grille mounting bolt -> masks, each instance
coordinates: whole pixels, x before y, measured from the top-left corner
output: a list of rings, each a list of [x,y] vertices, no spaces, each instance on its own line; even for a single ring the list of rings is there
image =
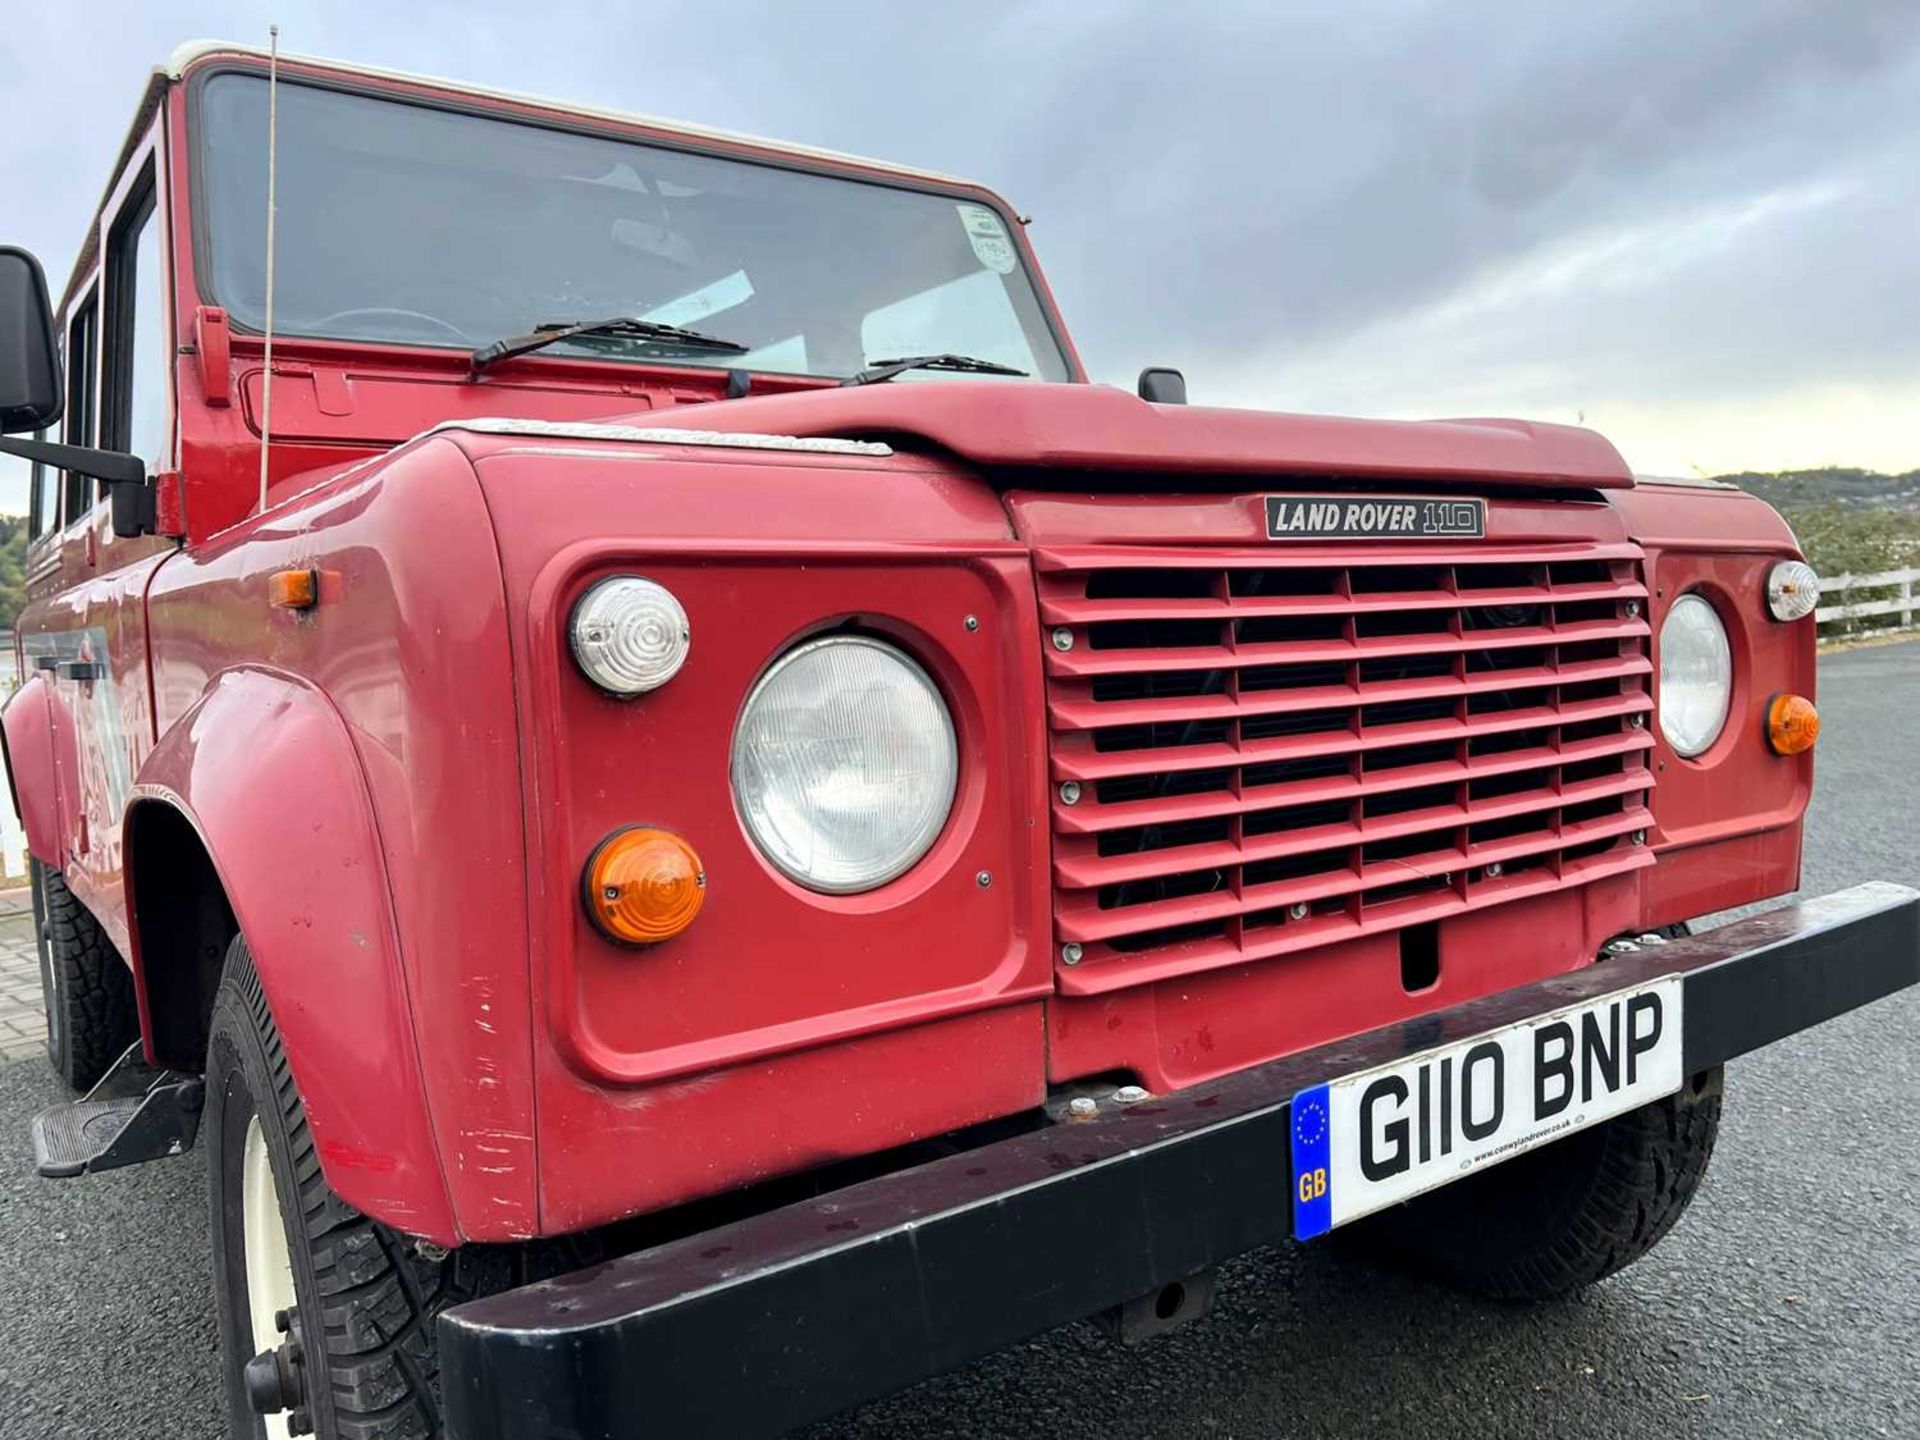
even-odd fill
[[[978,617],[969,613],[964,618],[963,622],[965,629],[970,632],[977,631],[980,625]]]
[[[981,869],[976,875],[976,885],[983,889],[991,886],[992,876],[989,870]]]
[[[1308,918],[1310,911],[1309,905],[1305,902],[1296,902],[1288,907],[1288,915],[1291,920],[1304,920]]]
[[[1061,955],[1062,962],[1068,966],[1077,965],[1083,957],[1083,947],[1078,942],[1068,942],[1062,946]]]
[[[1647,836],[1645,830],[1637,830],[1631,833],[1630,840],[1631,844],[1635,846],[1644,846],[1646,842]]]
[[[1637,730],[1646,728],[1646,716],[1642,713],[1636,713],[1631,716],[1629,721],[1630,727]]]
[[[1638,618],[1641,612],[1641,604],[1636,600],[1628,600],[1624,606],[1624,612],[1627,618],[1631,619]]]
[[[1051,642],[1057,651],[1066,652],[1072,650],[1075,642],[1074,635],[1071,629],[1063,627],[1054,629],[1051,638]]]
[[[1487,863],[1484,869],[1485,878],[1499,878],[1503,873],[1503,864],[1497,861]]]
[[[1069,780],[1062,783],[1059,788],[1059,797],[1062,803],[1069,806],[1077,804],[1082,796],[1082,787],[1078,781]]]

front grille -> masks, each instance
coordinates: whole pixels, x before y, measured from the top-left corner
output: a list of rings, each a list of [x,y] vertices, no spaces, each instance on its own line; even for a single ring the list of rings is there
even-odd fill
[[[1037,557],[1047,672],[1053,796],[1056,955],[1078,959],[1059,974],[1068,993],[1092,993],[1299,950],[1590,882],[1647,864],[1651,667],[1640,549],[1630,543],[1241,553],[1090,548],[1043,550]]]

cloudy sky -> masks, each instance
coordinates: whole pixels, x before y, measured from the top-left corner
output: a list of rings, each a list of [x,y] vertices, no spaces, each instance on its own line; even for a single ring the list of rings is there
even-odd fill
[[[289,49],[613,106],[869,154],[986,180],[1035,217],[1032,237],[1091,370],[1120,384],[1149,362],[1184,367],[1196,402],[1390,416],[1514,414],[1595,425],[1642,471],[1671,474],[1840,462],[1898,470],[1920,466],[1920,5],[1910,0],[1604,0],[1600,3],[1330,0],[1323,4],[970,0],[864,4],[691,0],[231,3],[10,5],[0,74],[0,240],[28,245],[63,278],[148,70],[182,39],[209,35],[260,42],[274,17]],[[0,470],[0,510],[24,508],[19,473]]]

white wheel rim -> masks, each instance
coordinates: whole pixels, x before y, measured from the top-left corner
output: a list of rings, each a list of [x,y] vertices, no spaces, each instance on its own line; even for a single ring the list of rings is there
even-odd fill
[[[243,1237],[246,1285],[254,1354],[277,1348],[285,1339],[276,1328],[274,1317],[278,1311],[294,1309],[296,1302],[295,1286],[277,1188],[260,1120],[251,1116],[244,1140],[241,1170]],[[284,1413],[263,1417],[268,1440],[283,1440],[290,1435],[288,1416]]]

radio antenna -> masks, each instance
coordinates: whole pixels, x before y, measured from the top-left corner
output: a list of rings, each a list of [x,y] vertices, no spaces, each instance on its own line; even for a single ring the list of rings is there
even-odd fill
[[[269,125],[268,130],[264,345],[259,491],[259,506],[262,513],[267,508],[268,466],[271,427],[273,366],[273,323],[277,158],[277,90],[278,26],[270,23],[269,92]]]

